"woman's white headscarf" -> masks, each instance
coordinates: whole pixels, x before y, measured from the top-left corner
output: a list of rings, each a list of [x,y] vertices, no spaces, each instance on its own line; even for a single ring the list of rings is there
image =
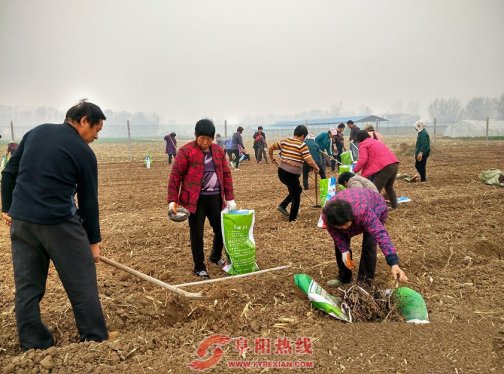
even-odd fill
[[[424,122],[423,122],[419,120],[419,121],[416,122],[414,126],[417,131],[418,132],[422,131],[425,127],[425,126]]]

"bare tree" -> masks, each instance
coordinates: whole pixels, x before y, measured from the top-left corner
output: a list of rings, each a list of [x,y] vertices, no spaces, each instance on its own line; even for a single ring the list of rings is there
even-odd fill
[[[431,118],[437,118],[438,121],[443,122],[454,122],[460,120],[463,112],[462,105],[460,100],[456,98],[444,99],[437,98],[429,105],[428,110]]]
[[[495,118],[497,111],[497,100],[493,98],[487,97],[473,97],[466,105],[465,111],[465,115],[468,119],[479,120],[484,120],[488,117]]]
[[[496,118],[499,119],[504,119],[504,93],[499,97],[501,98],[496,99]]]

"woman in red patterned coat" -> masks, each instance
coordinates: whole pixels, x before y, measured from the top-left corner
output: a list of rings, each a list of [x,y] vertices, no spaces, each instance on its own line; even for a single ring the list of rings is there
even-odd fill
[[[208,218],[214,234],[212,251],[210,255],[211,262],[223,267],[226,263],[222,258],[223,241],[221,227],[221,210],[227,207],[231,211],[236,209],[236,204],[234,200],[233,184],[231,174],[224,150],[216,144],[213,143],[215,132],[214,124],[209,119],[202,119],[195,125],[195,141],[190,142],[181,147],[176,155],[169,179],[168,188],[168,194],[169,210],[176,212],[177,204],[185,207],[190,213],[189,219],[190,237],[194,266],[194,274],[204,279],[210,279],[205,264],[203,239],[205,218]]]

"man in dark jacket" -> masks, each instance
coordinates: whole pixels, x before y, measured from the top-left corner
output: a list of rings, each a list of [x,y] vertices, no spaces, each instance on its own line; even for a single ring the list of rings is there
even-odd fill
[[[326,175],[325,170],[322,166],[323,161],[321,157],[321,151],[318,145],[315,140],[315,136],[313,134],[309,134],[304,140],[305,144],[307,145],[314,162],[316,163],[319,168],[319,174],[321,179],[326,179]],[[303,167],[303,186],[304,190],[308,190],[309,188],[308,176],[312,168],[307,162],[304,162]]]
[[[232,140],[232,150],[234,155],[235,169],[239,170],[240,149],[245,150],[243,143],[242,135],[243,131],[243,127],[239,126],[236,131],[233,135]]]
[[[357,134],[361,131],[359,127],[353,123],[352,119],[347,121],[347,126],[351,129],[349,138],[350,144],[349,146],[352,153],[353,159],[354,161],[358,160],[359,153],[358,148],[359,143],[357,142],[356,138]]]
[[[97,159],[88,144],[97,139],[106,117],[98,106],[84,101],[68,110],[64,124],[43,124],[26,133],[2,174],[1,189],[3,218],[11,227],[12,254],[16,292],[15,297],[15,310],[19,341],[22,349],[46,349],[54,344],[54,337],[41,320],[39,304],[44,294],[50,259],[52,260],[70,300],[81,341],[89,340],[100,341],[107,339],[108,335],[98,294],[95,262],[99,261],[101,238],[99,220],[97,172]],[[76,193],[78,200],[78,210],[74,197]]]
[[[418,133],[417,138],[415,150],[415,167],[419,174],[422,182],[426,182],[426,166],[427,160],[430,154],[430,138],[428,133],[425,127],[425,124],[421,121],[417,121],[415,124],[415,128]]]

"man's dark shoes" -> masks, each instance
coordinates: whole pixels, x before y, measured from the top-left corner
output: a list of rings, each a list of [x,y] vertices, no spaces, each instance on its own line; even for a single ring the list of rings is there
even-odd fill
[[[283,214],[285,216],[289,217],[289,212],[281,205],[280,204],[277,208],[279,212]]]

